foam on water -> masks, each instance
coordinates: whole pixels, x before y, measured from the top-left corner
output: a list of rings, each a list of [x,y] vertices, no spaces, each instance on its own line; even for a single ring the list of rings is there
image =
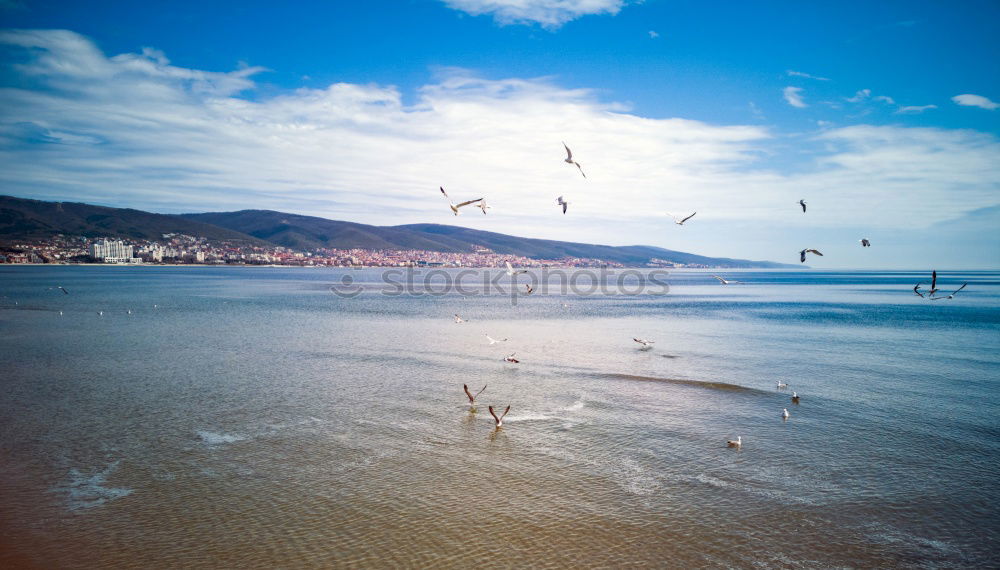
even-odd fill
[[[121,460],[116,460],[100,470],[82,470],[72,467],[63,481],[51,490],[54,492],[65,495],[68,510],[73,511],[91,509],[132,494],[134,489],[109,487],[105,486],[109,476],[117,470]]]
[[[235,434],[229,434],[212,432],[205,430],[199,430],[196,433],[207,446],[219,446],[246,440],[246,436]]]

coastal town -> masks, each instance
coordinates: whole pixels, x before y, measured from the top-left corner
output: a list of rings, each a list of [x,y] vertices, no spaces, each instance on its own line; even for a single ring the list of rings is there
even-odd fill
[[[299,251],[276,245],[252,245],[245,242],[209,240],[205,238],[180,234],[163,234],[160,240],[129,240],[60,235],[45,239],[14,241],[0,244],[0,263],[15,264],[77,264],[81,263],[167,265],[247,265],[365,267],[502,267],[506,261],[518,267],[623,267],[622,263],[590,258],[534,259],[522,256],[498,253],[484,246],[473,246],[469,252],[441,252],[420,250],[332,249],[321,248]],[[653,259],[643,265],[649,267],[708,267],[703,265],[681,264],[667,260]]]

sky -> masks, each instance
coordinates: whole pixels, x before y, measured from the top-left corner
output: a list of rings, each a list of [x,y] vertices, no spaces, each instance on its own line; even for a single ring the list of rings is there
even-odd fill
[[[617,245],[653,245],[697,254],[797,263],[799,249],[816,248],[826,255],[808,260],[813,268],[1000,268],[1000,3],[994,1],[766,2],[714,3],[673,0],[370,0],[359,2],[174,1],[169,3],[0,0],[0,194],[45,200],[74,201],[168,213],[268,209],[378,225],[440,223],[537,238]],[[442,185],[456,202],[485,196],[490,214],[468,209],[454,217],[437,189]],[[587,175],[565,162],[564,140]],[[555,202],[560,195],[570,202],[566,215]],[[680,227],[671,216],[697,215]]]

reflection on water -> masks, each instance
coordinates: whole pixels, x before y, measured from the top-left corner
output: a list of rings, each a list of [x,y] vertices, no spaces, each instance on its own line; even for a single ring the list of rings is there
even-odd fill
[[[962,298],[929,305],[908,292],[922,273],[745,272],[740,287],[722,287],[707,272],[674,273],[669,296],[570,298],[536,295],[523,298],[442,296],[337,298],[325,290],[340,274],[326,269],[0,268],[6,298],[0,305],[0,343],[5,397],[0,402],[1,563],[47,567],[532,566],[995,566],[998,561],[998,368],[1000,289],[996,273],[953,276],[971,282]],[[487,386],[471,411],[461,385]],[[486,406],[512,408],[498,431]],[[650,351],[635,350],[633,336],[657,341]],[[56,280],[74,294],[46,295]],[[362,271],[358,281],[378,282],[377,272]],[[490,347],[484,333],[510,341]],[[725,447],[737,435],[744,441],[740,450]],[[521,365],[500,360],[516,350]]]

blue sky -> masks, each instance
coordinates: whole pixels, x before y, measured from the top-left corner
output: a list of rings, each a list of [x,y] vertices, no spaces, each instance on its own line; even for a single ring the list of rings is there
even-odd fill
[[[168,10],[134,2],[83,3],[0,0],[0,182],[6,194],[42,199],[71,200],[171,212],[265,208],[384,225],[432,221],[543,238],[627,245],[641,243],[710,255],[793,261],[804,246],[824,250],[813,267],[1000,267],[1000,33],[1000,5],[995,2],[727,3],[597,0],[446,0],[294,3],[292,8],[264,2],[171,2]],[[488,216],[452,216],[435,189],[442,184],[458,199],[486,196],[493,208]],[[565,139],[589,175],[586,181],[561,161]],[[700,214],[682,228],[672,224],[667,212]],[[559,194],[570,198],[570,214],[563,216],[554,202]],[[804,216],[795,202],[802,197],[811,207]],[[872,239],[874,247],[861,250],[860,237]]]

